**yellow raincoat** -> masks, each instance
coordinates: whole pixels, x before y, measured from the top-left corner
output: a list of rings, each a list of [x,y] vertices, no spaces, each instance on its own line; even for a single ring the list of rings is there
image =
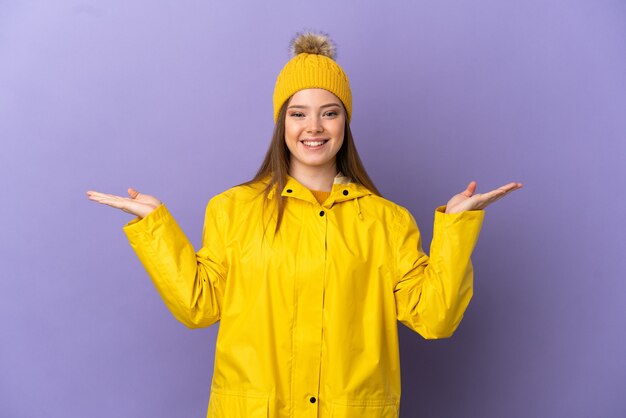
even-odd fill
[[[320,205],[309,190],[291,177],[281,192],[287,201],[280,232],[274,237],[275,215],[264,233],[263,202],[269,198],[260,193],[262,186],[236,186],[216,196],[207,204],[201,248],[197,253],[163,203],[143,219],[136,218],[123,227],[125,233],[173,316],[190,328],[205,327],[220,321],[207,417],[212,418],[398,418],[400,402],[400,370],[397,325],[398,320],[427,339],[449,337],[457,327],[472,296],[473,271],[470,256],[481,229],[484,211],[471,211],[445,215],[443,206],[436,209],[430,259],[422,250],[420,233],[410,212],[338,174],[328,199]]]

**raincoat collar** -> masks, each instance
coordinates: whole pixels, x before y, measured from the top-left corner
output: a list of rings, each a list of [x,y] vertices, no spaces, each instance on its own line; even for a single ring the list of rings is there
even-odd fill
[[[340,171],[335,177],[333,181],[333,185],[329,196],[321,206],[331,208],[333,204],[355,199],[372,194],[372,192],[364,186],[354,182],[348,177],[343,175]],[[281,196],[303,200],[317,205],[318,203],[311,191],[291,176],[287,174],[287,181],[285,186],[281,192]],[[268,199],[272,199],[275,193],[275,188],[268,195]]]

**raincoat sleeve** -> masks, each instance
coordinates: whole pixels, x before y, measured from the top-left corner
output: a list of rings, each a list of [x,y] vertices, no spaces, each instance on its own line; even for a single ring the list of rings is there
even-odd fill
[[[413,216],[405,208],[401,208],[396,224],[395,236],[397,254],[396,261],[394,293],[398,320],[427,339],[445,338],[451,336],[458,326],[473,294],[473,269],[470,257],[479,235],[484,215],[484,210],[467,211],[454,214],[445,214],[445,206],[440,206],[435,212],[433,236],[430,251],[430,258],[422,249],[421,236]]]
[[[219,227],[220,223],[219,214],[211,200],[207,206],[202,237],[202,247],[197,253],[167,208],[162,204],[143,218],[136,218],[125,225],[123,229],[131,245],[148,273],[161,297],[176,319],[190,328],[205,327],[219,321],[225,285],[226,270],[224,249]]]

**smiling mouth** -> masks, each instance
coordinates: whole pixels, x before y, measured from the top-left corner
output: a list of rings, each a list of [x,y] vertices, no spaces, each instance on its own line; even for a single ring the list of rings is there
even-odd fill
[[[303,145],[309,148],[315,148],[323,146],[325,143],[329,141],[328,139],[325,139],[321,140],[304,140],[300,141]]]

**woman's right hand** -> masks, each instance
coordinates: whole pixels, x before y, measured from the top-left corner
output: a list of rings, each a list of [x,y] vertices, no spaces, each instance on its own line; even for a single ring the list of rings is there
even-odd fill
[[[92,191],[87,191],[87,195],[90,200],[116,208],[143,218],[159,206],[162,202],[154,196],[143,194],[132,188],[128,188],[128,193],[131,198],[124,197]]]

